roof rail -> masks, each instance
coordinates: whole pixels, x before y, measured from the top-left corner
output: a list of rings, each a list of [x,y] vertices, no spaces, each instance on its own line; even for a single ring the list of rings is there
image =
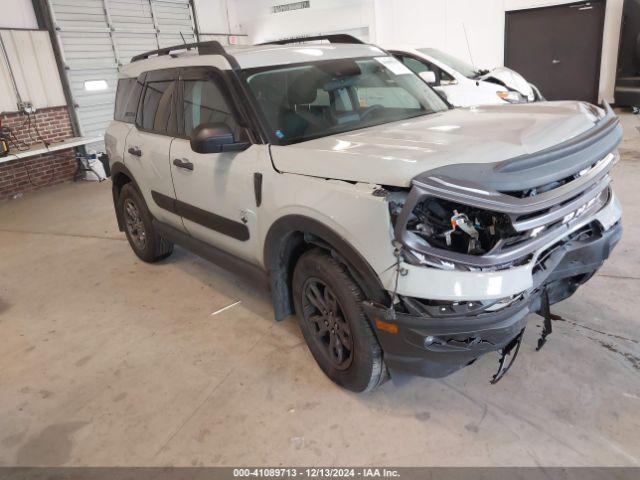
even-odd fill
[[[134,62],[146,59],[154,55],[160,56],[172,54],[171,52],[182,50],[189,50],[197,48],[200,55],[208,55],[213,54],[226,55],[226,52],[223,46],[217,41],[204,41],[206,42],[186,43],[155,50],[152,50],[132,57],[131,62]]]
[[[332,43],[355,44],[362,44],[366,43],[351,35],[345,34],[331,34],[327,35],[322,35],[306,37],[301,37],[279,40],[262,43],[258,45],[284,45],[288,44],[309,42],[311,41],[326,40]]]

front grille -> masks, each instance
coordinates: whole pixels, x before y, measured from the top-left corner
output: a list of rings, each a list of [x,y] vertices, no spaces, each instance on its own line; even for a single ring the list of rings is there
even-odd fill
[[[514,192],[477,188],[470,184],[457,184],[444,177],[423,175],[415,184],[398,216],[395,233],[417,262],[436,265],[439,260],[447,268],[500,270],[529,262],[539,249],[565,236],[578,222],[602,209],[611,199],[610,171],[617,158],[617,152],[612,152],[583,170],[538,188]],[[461,217],[466,229],[449,227]],[[436,207],[423,208],[432,204]]]

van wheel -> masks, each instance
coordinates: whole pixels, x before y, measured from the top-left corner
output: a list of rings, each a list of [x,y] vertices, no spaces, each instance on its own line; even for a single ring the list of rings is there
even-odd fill
[[[121,217],[124,221],[125,227],[125,233],[131,247],[137,256],[142,260],[146,262],[152,263],[168,257],[173,252],[173,244],[156,233],[153,227],[152,218],[141,195],[135,187],[130,183],[124,185],[119,197],[119,206]]]
[[[362,292],[342,265],[322,250],[314,249],[304,254],[296,264],[293,277],[293,291],[295,308],[302,333],[309,348],[316,361],[325,374],[335,383],[347,389],[357,392],[366,392],[374,390],[386,380],[387,376],[380,346],[366,318],[361,305],[363,298]]]

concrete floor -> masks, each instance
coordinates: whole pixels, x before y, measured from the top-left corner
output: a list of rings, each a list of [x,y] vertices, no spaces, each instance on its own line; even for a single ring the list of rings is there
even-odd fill
[[[108,182],[63,185],[0,204],[0,465],[428,465],[482,466],[531,465],[638,465],[640,459],[640,323],[636,301],[640,297],[639,246],[640,120],[626,115],[623,157],[614,174],[617,193],[625,208],[623,241],[600,273],[574,296],[554,309],[567,320],[554,323],[554,334],[541,353],[534,352],[540,320],[533,316],[520,356],[509,375],[495,387],[488,382],[497,365],[497,355],[486,356],[470,367],[442,380],[415,378],[400,387],[389,382],[373,395],[353,395],[334,386],[315,365],[292,318],[275,324],[268,293],[182,250],[157,265],[145,265],[135,257],[115,223]],[[212,317],[212,312],[240,300],[240,304]]]

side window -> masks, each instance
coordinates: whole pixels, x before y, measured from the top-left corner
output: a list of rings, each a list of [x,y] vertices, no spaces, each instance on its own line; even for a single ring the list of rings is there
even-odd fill
[[[454,83],[455,81],[454,77],[453,77],[443,70],[439,69],[441,82],[450,83]]]
[[[400,56],[398,57],[404,65],[412,71],[417,74],[427,71],[437,71],[432,66],[426,63],[420,61],[414,58],[406,56]]]
[[[174,99],[176,88],[176,84],[172,76],[148,74],[146,82],[143,97],[138,113],[137,123],[144,130],[167,135],[176,135],[176,115],[174,105]]]
[[[428,62],[419,60],[412,57],[401,55],[397,55],[397,58],[408,68],[412,71],[417,74],[428,71],[432,71],[436,75],[437,85],[448,84],[455,82],[454,78],[442,69]]]
[[[120,79],[118,82],[116,97],[114,116],[114,120],[129,123],[134,123],[135,121],[138,105],[143,86],[143,81],[141,77],[137,79],[135,78]]]
[[[182,80],[183,88],[183,92],[182,119],[184,127],[184,132],[186,136],[190,136],[194,129],[202,124],[209,123],[226,123],[234,132],[238,132],[238,125],[233,115],[232,111],[216,81],[212,78],[203,77],[194,79],[186,78]]]

